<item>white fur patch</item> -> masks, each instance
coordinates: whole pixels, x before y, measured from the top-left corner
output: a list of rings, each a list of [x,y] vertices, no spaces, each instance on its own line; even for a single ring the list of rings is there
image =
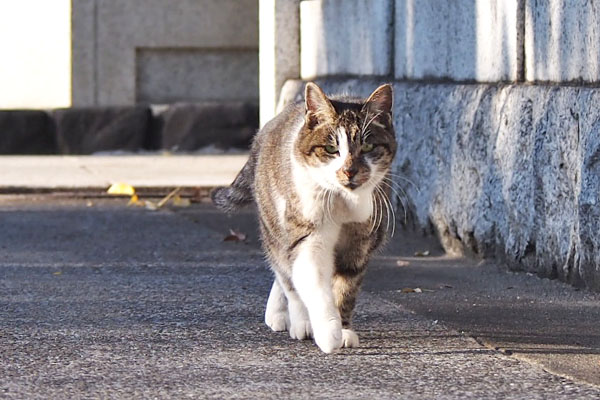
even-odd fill
[[[286,330],[289,326],[288,305],[285,295],[278,282],[275,280],[272,287],[267,303],[265,314],[265,322],[272,330],[277,332]]]
[[[287,206],[285,198],[278,193],[276,192],[274,195],[275,201],[275,205],[280,222],[281,220],[282,222],[285,218],[286,204]]]
[[[334,259],[333,250],[339,234],[340,226],[333,224],[325,224],[311,235],[299,246],[298,254],[293,264],[292,271],[292,280],[297,292],[308,311],[316,344],[326,353],[330,353],[340,348],[342,344],[341,319],[337,308],[334,303],[332,288],[332,279],[334,267]]]
[[[359,339],[357,334],[353,331],[349,329],[342,329],[342,347],[347,348],[349,348],[358,347],[359,343]]]

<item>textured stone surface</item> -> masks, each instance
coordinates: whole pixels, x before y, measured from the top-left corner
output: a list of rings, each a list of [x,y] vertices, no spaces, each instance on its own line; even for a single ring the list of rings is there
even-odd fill
[[[409,221],[422,230],[439,234],[447,250],[459,253],[467,251],[486,256],[500,256],[510,268],[528,271],[600,290],[600,90],[595,88],[429,84],[395,83],[395,125],[399,144],[396,162],[396,182],[408,211]],[[331,81],[320,82],[327,91],[367,94],[380,82],[368,80]],[[295,81],[286,86],[286,97],[291,98],[301,92],[302,83]]]
[[[41,111],[19,110],[21,111],[0,111],[0,154],[51,154],[56,152],[56,147],[55,128],[54,123],[48,113]]]
[[[137,151],[143,148],[150,125],[151,113],[149,107],[138,106],[134,107],[111,107],[77,108],[58,110],[53,113],[57,127],[57,140],[60,153],[65,154],[89,154],[102,151],[119,150]]]
[[[261,126],[274,117],[281,89],[287,79],[298,79],[300,75],[300,21],[299,8],[300,0],[259,0],[259,32],[260,46],[259,51],[260,73],[260,116]]]
[[[496,81],[516,80],[519,75],[519,66],[522,55],[518,13],[518,1],[489,0],[465,0],[449,1],[427,0],[395,0],[395,75],[397,79],[445,79],[487,82]]]
[[[136,54],[136,101],[143,103],[161,104],[179,102],[192,102],[216,100],[237,100],[256,101],[258,92],[258,55],[255,49],[217,50],[195,49],[139,49]],[[244,77],[244,84],[240,84],[238,77]]]
[[[597,82],[600,78],[600,10],[593,0],[526,0],[525,37],[526,69],[526,79],[530,81],[552,81],[556,82],[575,81]]]
[[[192,151],[208,145],[213,145],[219,148],[237,147],[247,149],[258,128],[258,108],[255,104],[239,102],[221,103],[176,104],[169,107],[164,111],[156,116],[154,124],[159,124],[158,128],[152,129],[159,132],[158,138],[163,149],[182,151]]]
[[[392,46],[393,24],[392,0],[373,0],[369,1],[357,0],[311,0],[300,2],[301,20],[301,77],[306,80],[319,76],[342,75],[392,75]]]
[[[97,104],[97,46],[96,39],[97,7],[96,0],[73,0],[71,2],[72,10],[71,28],[72,34],[71,45],[72,51],[71,82],[72,104],[75,106],[92,106]]]
[[[73,2],[73,50],[73,105],[78,106],[103,105],[130,105],[136,103],[136,59],[137,49],[174,50],[191,52],[222,49],[249,49],[258,54],[258,0],[179,0],[175,2],[167,0],[79,0]],[[251,66],[246,69],[238,69],[237,75],[229,77],[231,81],[237,82],[239,89],[254,85],[256,92],[253,98],[258,99],[256,68]],[[177,81],[201,79],[196,69],[171,70],[163,69],[161,79],[173,78]],[[227,66],[223,63],[216,65],[206,65],[212,69],[209,74],[218,73],[220,68],[226,70]],[[190,76],[181,76],[185,72],[190,72]]]

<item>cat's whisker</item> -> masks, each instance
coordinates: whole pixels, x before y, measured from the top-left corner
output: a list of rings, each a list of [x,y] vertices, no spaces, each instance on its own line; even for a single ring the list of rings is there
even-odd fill
[[[316,197],[321,205],[322,209],[326,212],[323,213],[323,219],[327,218],[327,214],[326,209],[327,211],[326,204],[326,200],[328,189],[326,188],[321,188]]]
[[[387,193],[385,197],[387,202],[387,203],[389,206],[389,210],[391,214],[392,224],[392,231],[391,236],[393,237],[395,233],[396,225],[396,216],[394,207],[391,202],[391,201],[387,195]],[[405,211],[405,218],[406,216],[406,209]],[[388,219],[390,216],[391,215],[388,215]]]
[[[372,122],[382,114],[382,112],[379,112],[375,114],[369,121],[361,132],[361,134],[365,134],[364,133],[368,128]],[[365,119],[366,121],[366,118]]]
[[[365,127],[365,130],[364,128],[363,132],[369,128],[369,124],[370,126],[372,122],[381,115],[381,112],[376,113],[378,114],[373,115],[373,116],[369,121]]]
[[[364,120],[363,118],[363,123],[360,131],[361,133],[361,135],[363,135],[365,131],[365,126],[366,122],[369,117],[369,111],[367,111]]]
[[[328,190],[327,209],[328,215],[329,213],[329,218],[331,222],[337,225],[337,224],[333,217],[332,211],[332,207],[331,203],[333,192],[332,190]]]
[[[383,206],[385,206],[386,210],[386,232],[389,231],[389,216],[390,210],[387,201],[386,202],[387,197],[385,193],[381,188],[382,187],[377,186],[376,189],[379,194],[381,198],[382,204],[382,212],[383,210]]]
[[[374,224],[376,209],[374,205],[375,199],[375,195],[373,192],[371,195],[370,214],[370,226],[369,235],[371,235],[373,233],[374,229]]]
[[[387,216],[386,230],[390,231],[389,230],[390,220],[391,217],[392,232],[391,236],[393,236],[395,232],[396,218],[395,211],[390,199],[382,188],[378,186],[377,189],[380,194],[385,205],[386,206]]]
[[[383,214],[385,202],[385,200],[382,194],[380,192],[379,197],[379,204],[381,212],[381,216],[379,218],[379,225],[377,228],[378,230],[383,222]],[[387,215],[387,212],[386,213]]]
[[[382,217],[382,213],[380,204],[378,196],[376,191],[374,190],[372,193],[373,198],[372,205],[374,216],[373,215],[372,227],[370,233],[371,234],[376,231],[379,227],[380,221]]]
[[[394,192],[394,193],[400,202],[401,205],[404,211],[404,217],[405,225],[407,222],[407,209],[405,201],[404,202],[403,197],[408,198],[408,196],[404,190],[403,188],[398,185],[397,188],[402,192],[404,196],[401,196],[396,189],[391,185],[396,183],[392,181],[387,178],[383,178],[380,183],[384,185]]]
[[[400,179],[401,179],[414,186],[418,193],[421,193],[421,191],[418,185],[414,182],[408,178],[407,178],[404,176],[390,172],[387,172],[386,175]]]
[[[377,231],[380,227],[382,223],[383,219],[383,202],[381,198],[381,195],[378,190],[377,192],[376,190],[378,203],[379,215],[376,229]]]

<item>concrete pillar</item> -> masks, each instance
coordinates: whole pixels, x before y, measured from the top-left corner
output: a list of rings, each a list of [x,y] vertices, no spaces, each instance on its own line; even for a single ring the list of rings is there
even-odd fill
[[[302,1],[300,9],[301,17],[301,78],[312,79],[320,76],[343,75],[392,75],[393,27],[393,0],[312,0]]]
[[[397,79],[448,79],[460,81],[477,81],[481,82],[514,81],[520,78],[522,56],[522,43],[521,26],[522,20],[519,16],[521,0],[506,1],[502,0],[456,0],[450,1],[428,0],[395,0],[395,75]]]
[[[552,0],[542,1],[526,0],[525,34],[526,76],[526,81],[561,82],[569,82],[573,81],[594,82],[600,81],[600,9],[590,0]]]
[[[300,41],[299,0],[259,0],[259,64],[260,76],[259,80],[260,94],[260,121],[261,127],[275,115],[280,91],[286,80],[299,78],[300,74]]]

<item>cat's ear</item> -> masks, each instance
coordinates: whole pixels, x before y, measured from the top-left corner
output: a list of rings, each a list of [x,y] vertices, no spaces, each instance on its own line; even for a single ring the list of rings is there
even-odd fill
[[[310,129],[315,126],[320,122],[331,120],[336,114],[334,107],[319,86],[311,82],[306,84],[305,91],[305,97],[306,123]]]
[[[371,114],[387,114],[391,115],[392,111],[393,103],[393,90],[391,84],[385,84],[378,87],[369,97],[366,101],[362,109],[363,112],[367,112]]]

